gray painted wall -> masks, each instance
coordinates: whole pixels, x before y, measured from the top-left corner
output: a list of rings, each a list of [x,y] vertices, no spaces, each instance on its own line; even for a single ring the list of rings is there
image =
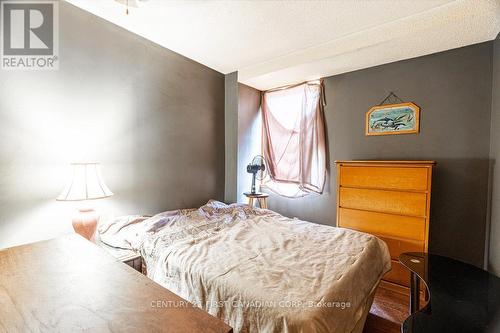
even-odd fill
[[[225,155],[225,184],[224,201],[230,203],[235,202],[237,197],[237,188],[238,162],[238,72],[234,72],[229,74],[225,75]]]
[[[112,214],[153,213],[168,209],[197,206],[210,198],[242,201],[241,192],[246,191],[250,178],[243,169],[255,152],[255,147],[244,144],[260,130],[256,125],[258,91],[237,83],[237,72],[226,76],[169,51],[63,2],[60,7],[60,70],[53,72],[0,72],[0,121],[4,126],[0,136],[0,247],[51,237],[71,231],[70,220],[75,205],[54,201],[62,187],[67,163],[80,159],[101,161],[108,186],[116,193],[114,197],[93,203],[102,211]],[[327,103],[326,111],[329,142],[330,174],[335,176],[334,159],[434,159],[439,162],[434,177],[430,250],[481,265],[483,261],[486,226],[489,158],[496,159],[500,146],[500,98],[498,93],[499,41],[495,45],[495,60],[492,97],[492,42],[326,78]],[[370,106],[376,104],[392,90],[404,99],[413,101],[422,107],[421,134],[368,138],[364,136],[364,115]],[[324,224],[335,225],[335,177],[329,177],[325,195],[292,200],[271,196],[270,207],[284,214]],[[491,268],[498,274],[500,266],[499,182],[494,177],[490,250]],[[490,110],[493,114],[490,148]]]
[[[246,166],[255,155],[260,154],[261,149],[260,142],[261,120],[259,112],[260,102],[260,91],[245,85],[237,82],[237,71],[226,75],[225,80],[225,102],[226,106],[225,113],[225,192],[224,199],[226,203],[242,202],[246,202],[246,198],[243,193],[250,190],[251,183],[251,177],[246,171]]]
[[[224,189],[224,75],[165,49],[62,1],[60,7],[60,70],[51,72],[23,72],[1,71],[0,76],[0,122],[3,126],[0,132],[0,248],[16,244],[52,237],[72,231],[70,219],[73,214],[74,204],[54,201],[65,183],[64,173],[69,162],[80,159],[101,161],[105,180],[116,196],[92,203],[108,214],[154,213],[174,208],[199,206],[210,198],[223,199]]]
[[[438,164],[434,174],[431,211],[430,242],[430,251],[467,261],[479,266],[483,266],[485,248],[487,212],[489,158],[492,63],[492,43],[490,42],[330,77],[325,79],[327,105],[325,109],[329,149],[329,176],[324,195],[318,196],[313,195],[300,199],[289,199],[271,195],[269,202],[270,208],[286,215],[324,224],[335,225],[336,183],[336,171],[333,161],[359,159],[415,159],[436,160]],[[414,102],[421,107],[421,131],[419,135],[409,135],[366,137],[364,133],[365,112],[372,106],[378,104],[392,90],[402,99]]]
[[[491,213],[491,220],[489,244],[489,264],[488,268],[497,275],[500,276],[500,34],[493,43],[493,67],[492,90],[491,132],[490,155],[492,162],[491,170],[492,188]]]
[[[260,91],[240,83],[238,86],[238,154],[237,201],[245,203],[247,200],[243,193],[250,191],[252,176],[246,172],[246,167],[252,160],[255,155],[261,154],[261,134],[262,124],[259,110],[260,108]]]

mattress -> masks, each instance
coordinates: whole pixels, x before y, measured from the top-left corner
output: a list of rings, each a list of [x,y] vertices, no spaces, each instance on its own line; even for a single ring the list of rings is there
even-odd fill
[[[352,230],[321,225],[286,217],[270,210],[259,209],[239,204],[226,205],[216,201],[210,201],[200,208],[165,212],[149,218],[135,216],[118,219],[100,227],[101,240],[113,246],[129,248],[140,251],[146,264],[148,277],[197,306],[222,319],[237,332],[350,332],[357,331],[369,308],[374,291],[383,275],[390,269],[390,257],[386,244],[374,236]]]

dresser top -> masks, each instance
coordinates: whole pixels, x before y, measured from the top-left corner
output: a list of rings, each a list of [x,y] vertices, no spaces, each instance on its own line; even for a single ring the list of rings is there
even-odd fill
[[[102,251],[94,244],[77,235],[70,235],[55,239],[11,248],[0,251],[0,325],[3,330],[15,332],[32,331],[87,332],[137,332],[197,332],[228,333],[233,330],[223,322],[191,304],[129,267],[117,261]]]
[[[333,163],[338,164],[414,164],[437,165],[436,161],[426,160],[337,160]]]

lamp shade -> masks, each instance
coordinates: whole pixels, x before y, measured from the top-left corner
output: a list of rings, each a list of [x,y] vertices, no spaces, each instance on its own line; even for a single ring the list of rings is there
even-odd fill
[[[100,163],[72,163],[72,175],[68,181],[64,189],[56,200],[61,201],[76,201],[98,199],[105,198],[113,195],[113,194],[106,185],[103,180],[100,169]]]

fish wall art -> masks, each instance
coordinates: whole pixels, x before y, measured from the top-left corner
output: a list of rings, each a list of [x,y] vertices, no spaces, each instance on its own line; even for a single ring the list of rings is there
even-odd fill
[[[372,107],[366,114],[366,124],[365,133],[367,136],[378,135],[406,134],[419,133],[420,108],[413,103],[401,103],[397,104],[389,104]]]

